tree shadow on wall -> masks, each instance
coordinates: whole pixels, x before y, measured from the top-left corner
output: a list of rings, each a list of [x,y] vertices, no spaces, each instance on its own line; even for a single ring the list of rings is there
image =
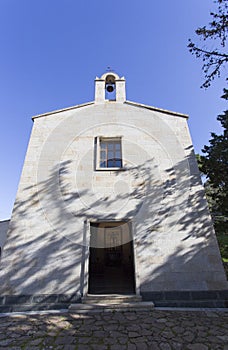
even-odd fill
[[[72,161],[66,161],[52,168],[47,178],[30,185],[21,183],[17,199],[15,203],[7,240],[3,252],[0,279],[0,295],[41,295],[56,294],[69,297],[76,302],[84,293],[88,277],[88,273],[85,265],[89,252],[89,240],[86,220],[96,219],[106,221],[121,220],[118,211],[110,212],[111,207],[116,205],[116,198],[108,197],[104,200],[96,197],[91,189],[72,189],[67,179],[71,175],[69,171]],[[211,223],[208,219],[208,213],[193,150],[190,155],[170,169],[166,169],[164,180],[160,181],[155,175],[156,171],[155,166],[151,167],[153,159],[136,167],[132,166],[125,170],[126,174],[130,172],[134,184],[128,192],[118,193],[118,200],[130,202],[129,210],[125,212],[123,219],[132,221],[135,227],[134,240],[137,258],[136,263],[139,273],[141,291],[152,290],[164,290],[165,286],[170,290],[211,289],[216,284],[217,288],[225,288],[225,282],[221,282],[223,273],[216,240],[211,230]],[[102,208],[110,209],[102,215],[94,213],[102,201]],[[87,204],[83,206],[83,198],[87,198]],[[213,272],[215,277],[211,280]],[[115,176],[120,176],[116,171]],[[35,301],[39,302],[39,296]]]

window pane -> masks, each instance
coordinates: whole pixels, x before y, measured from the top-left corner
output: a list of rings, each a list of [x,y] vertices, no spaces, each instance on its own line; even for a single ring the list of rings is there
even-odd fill
[[[114,152],[112,151],[108,151],[108,159],[113,159],[114,157]]]
[[[101,161],[100,163],[100,167],[105,168],[107,167],[106,162],[107,161]]]
[[[121,158],[120,151],[116,151],[115,154],[115,158]]]
[[[115,164],[113,160],[108,160],[108,167],[115,167]]]
[[[101,159],[105,160],[106,158],[106,152],[105,151],[101,151],[100,156]]]
[[[122,165],[122,161],[120,159],[116,159],[115,164],[116,167],[121,167]]]
[[[115,144],[115,146],[116,150],[120,150],[120,142],[119,142]]]
[[[106,148],[106,143],[102,142],[100,144],[100,148],[103,150],[107,149]]]
[[[108,150],[113,150],[114,148],[114,144],[110,142],[108,142]]]

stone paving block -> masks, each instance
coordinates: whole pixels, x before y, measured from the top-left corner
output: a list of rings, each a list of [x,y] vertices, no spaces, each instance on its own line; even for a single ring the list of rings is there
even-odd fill
[[[12,305],[11,308],[12,312],[21,312],[30,311],[37,310],[37,306],[35,307],[31,304],[15,304],[17,305]]]
[[[137,350],[137,348],[135,344],[133,344],[129,343],[127,349],[130,350]]]
[[[99,344],[99,350],[107,350],[110,348],[106,345],[103,345]],[[90,349],[98,350],[98,348],[96,344],[90,344]]]
[[[53,295],[33,295],[32,299],[33,303],[40,303],[44,304],[49,303],[55,303],[57,301],[58,295],[51,294]]]
[[[90,346],[86,345],[79,344],[77,348],[77,350],[89,350],[90,348]]]
[[[193,300],[211,300],[209,299],[216,300],[217,298],[217,292],[215,291],[192,291],[191,294]]]
[[[115,338],[109,337],[105,337],[104,340],[104,344],[111,345],[117,344],[117,339]]]
[[[124,349],[122,350],[127,349],[127,345],[114,344],[116,345],[111,345],[110,348],[112,350],[121,350]]]
[[[161,350],[171,350],[172,349],[169,343],[167,343],[161,342],[159,346]]]
[[[128,342],[128,337],[126,336],[121,336],[123,337],[119,337],[118,340],[120,344],[127,344]]]
[[[58,295],[58,299],[57,299],[59,303],[75,303],[80,302],[81,299],[80,295],[76,294],[70,295],[63,294],[59,294],[61,295]]]
[[[228,300],[228,290],[218,290],[217,293],[220,299]]]
[[[138,332],[130,331],[128,333],[129,338],[135,338],[140,337],[140,334]]]
[[[66,350],[76,350],[77,349],[75,345],[66,344],[66,346],[65,344],[63,349]]]
[[[0,313],[7,313],[12,312],[12,306],[10,306],[0,305]]]
[[[173,291],[166,291],[168,292],[164,292],[164,296],[165,300],[178,300],[176,301],[185,300],[189,300],[190,298],[191,293],[186,291],[187,292]]]
[[[87,337],[79,337],[77,341],[78,341],[79,344],[87,344],[91,342],[91,338]]]
[[[158,300],[164,300],[164,293],[162,292],[145,292],[143,291],[141,292],[142,298],[145,301],[149,301],[151,300],[155,302]]]
[[[6,296],[5,299],[5,305],[20,304],[27,304],[31,302],[31,295],[15,295],[11,296]]]
[[[183,344],[175,342],[173,342],[172,345],[175,350],[182,350],[183,348]]]
[[[187,348],[187,349],[192,350],[208,350],[208,346],[205,345],[201,343],[197,343],[197,344],[188,345]]]

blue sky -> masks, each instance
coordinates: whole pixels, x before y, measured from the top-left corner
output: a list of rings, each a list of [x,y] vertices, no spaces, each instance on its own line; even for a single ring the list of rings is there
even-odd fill
[[[225,102],[220,98],[225,82],[224,78],[217,79],[208,90],[199,89],[204,79],[201,69],[202,62],[194,58],[187,50],[188,38],[195,38],[194,32],[197,27],[207,24],[210,19],[209,12],[215,8],[212,0],[161,0],[157,1],[147,0],[95,0],[0,0],[0,116],[1,120],[0,137],[0,162],[1,166],[0,187],[0,219],[6,219],[10,217],[23,164],[32,125],[31,116],[38,114],[94,100],[94,78],[102,74],[109,65],[120,75],[124,75],[127,83],[127,99],[162,108],[189,114],[189,126],[196,152],[200,152],[204,144],[208,143],[211,131],[220,132],[220,127],[215,117],[225,109]]]

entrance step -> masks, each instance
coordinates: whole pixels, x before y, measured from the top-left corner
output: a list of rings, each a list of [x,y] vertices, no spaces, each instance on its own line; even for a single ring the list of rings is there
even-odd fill
[[[82,298],[82,303],[84,304],[86,304],[109,305],[113,304],[118,305],[124,303],[135,303],[140,302],[142,301],[142,297],[138,295],[131,295],[111,294],[96,294],[98,295],[92,294],[87,294],[86,296]]]
[[[108,294],[104,294],[102,295],[87,295],[82,299],[82,303],[72,304],[69,307],[69,311],[72,312],[82,313],[95,312],[122,311],[148,311],[154,309],[154,303],[150,301],[146,302],[142,302],[141,296],[135,295],[130,295]]]
[[[152,302],[134,302],[136,303],[130,302],[132,303],[112,304],[78,304],[80,303],[75,304],[71,304],[68,308],[69,312],[82,313],[95,313],[104,312],[123,311],[121,312],[128,311],[146,311],[148,312],[154,309],[154,303]]]

